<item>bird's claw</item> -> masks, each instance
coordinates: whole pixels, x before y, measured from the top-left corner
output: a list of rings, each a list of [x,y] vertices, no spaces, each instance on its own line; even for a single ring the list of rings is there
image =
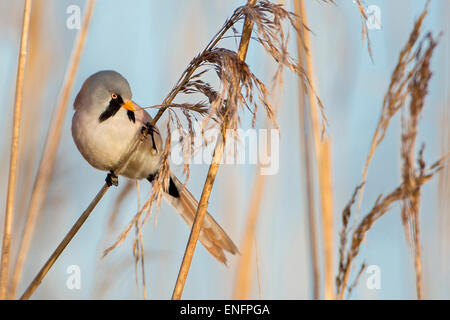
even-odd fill
[[[118,176],[111,170],[108,174],[105,180],[108,186],[111,187],[113,185],[117,187],[119,183],[118,182]]]
[[[146,137],[149,133],[152,139],[153,149],[154,150],[152,150],[154,154],[158,153],[158,149],[157,151],[155,140],[154,137],[155,127],[149,122],[147,122],[141,129],[141,133],[145,139]]]
[[[148,122],[143,126],[142,126],[141,130],[141,134],[145,135],[145,136],[150,133],[151,134],[153,134],[154,128],[151,124],[152,123]]]

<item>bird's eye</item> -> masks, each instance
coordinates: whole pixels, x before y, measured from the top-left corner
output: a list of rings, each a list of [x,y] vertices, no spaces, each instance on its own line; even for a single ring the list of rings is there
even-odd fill
[[[112,99],[117,99],[118,98],[117,94],[113,93],[111,95]]]

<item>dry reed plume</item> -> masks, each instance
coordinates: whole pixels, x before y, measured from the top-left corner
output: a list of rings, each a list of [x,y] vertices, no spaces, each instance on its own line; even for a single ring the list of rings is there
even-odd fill
[[[428,4],[416,22],[407,44],[401,52],[398,63],[393,73],[391,82],[382,107],[382,114],[372,141],[370,154],[366,163],[366,169],[375,150],[386,134],[390,121],[397,111],[402,110],[402,134],[401,138],[402,146],[401,150],[402,166],[402,183],[393,191],[386,196],[380,195],[372,208],[352,233],[349,226],[351,214],[351,209],[356,200],[358,193],[362,193],[365,181],[365,177],[362,185],[356,188],[354,195],[342,213],[342,230],[340,234],[339,267],[336,279],[337,292],[338,298],[343,299],[347,287],[352,264],[358,253],[367,233],[376,221],[391,209],[392,205],[398,202],[402,204],[401,216],[406,232],[407,239],[412,239],[411,245],[414,251],[416,275],[416,288],[418,300],[423,298],[419,229],[419,211],[422,186],[443,168],[445,157],[429,167],[427,167],[423,158],[424,145],[420,150],[415,161],[415,155],[419,118],[423,110],[431,76],[430,63],[434,50],[439,42],[428,32],[419,42],[421,25],[427,13]],[[351,233],[351,241],[349,248],[347,244],[350,233]],[[407,109],[406,101],[410,101]],[[361,274],[360,270],[357,277]]]
[[[397,65],[391,76],[391,81],[387,92],[384,98],[380,117],[371,141],[370,148],[363,171],[362,177],[362,181],[366,182],[369,166],[377,148],[384,139],[391,120],[401,108],[404,104],[407,94],[407,86],[413,74],[407,70],[414,61],[414,48],[418,40],[420,34],[423,21],[427,14],[429,1],[428,1],[425,9],[417,20],[406,44],[400,53]],[[364,191],[364,187],[363,185],[358,200],[355,218],[357,218],[358,213],[363,197]]]
[[[366,22],[368,21],[369,17],[367,14],[365,9],[361,0],[356,0],[356,2],[361,18],[361,25],[362,31],[361,36],[363,43],[366,39],[367,41],[367,49],[369,53],[369,55],[373,62],[373,54],[371,42],[369,33],[368,28]],[[379,21],[376,22],[379,23]]]

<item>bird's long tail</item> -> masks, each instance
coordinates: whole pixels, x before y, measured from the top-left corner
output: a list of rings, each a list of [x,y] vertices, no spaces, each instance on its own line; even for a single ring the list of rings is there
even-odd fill
[[[236,246],[226,233],[208,212],[206,212],[199,238],[200,241],[207,250],[219,261],[226,264],[227,260],[224,251],[227,251],[233,254],[235,254],[239,252]],[[198,201],[194,197],[182,183],[176,177],[172,172],[168,192],[164,194],[165,198],[175,209],[181,216],[187,224],[192,227],[198,205]]]

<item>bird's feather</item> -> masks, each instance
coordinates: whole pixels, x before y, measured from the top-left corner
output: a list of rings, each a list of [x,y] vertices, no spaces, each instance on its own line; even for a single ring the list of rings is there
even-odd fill
[[[199,238],[200,241],[207,250],[219,261],[225,264],[228,262],[224,251],[234,254],[239,253],[237,247],[211,215],[207,212],[202,225],[202,229]],[[166,192],[164,195],[166,199],[175,209],[181,216],[187,224],[191,227],[193,223],[198,205],[198,202],[185,186],[180,182],[172,172],[170,177],[178,190],[179,197],[175,197]]]

